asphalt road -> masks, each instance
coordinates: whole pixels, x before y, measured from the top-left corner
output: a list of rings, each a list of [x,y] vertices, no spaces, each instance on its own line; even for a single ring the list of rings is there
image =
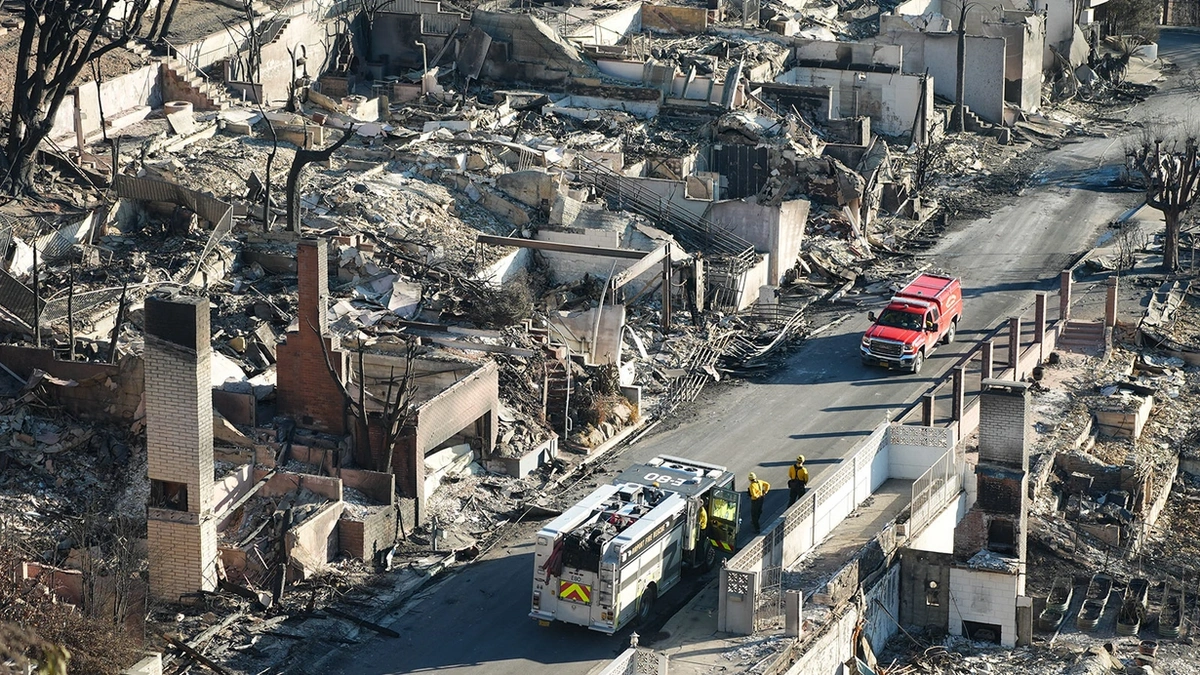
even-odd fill
[[[1035,290],[1055,291],[1059,272],[1079,253],[1093,247],[1108,222],[1139,201],[1136,196],[1109,186],[1123,160],[1123,142],[1115,138],[1088,138],[1047,154],[1027,191],[988,218],[956,225],[927,256],[935,267],[963,278],[966,313],[959,343],[937,351],[920,376],[895,374],[861,366],[857,354],[859,336],[868,322],[858,315],[813,339],[791,355],[784,370],[766,380],[723,389],[695,405],[680,424],[642,440],[622,453],[621,464],[644,460],[663,452],[727,465],[742,477],[751,469],[777,487],[768,497],[767,516],[779,513],[786,504],[786,468],[797,453],[806,454],[815,483],[879,423],[909,406],[979,337],[1002,320],[1029,307]],[[355,647],[321,672],[372,675],[434,671],[485,675],[551,675],[586,672],[619,653],[628,643],[622,636],[609,637],[566,626],[540,627],[528,618],[532,551],[527,541],[517,541],[452,576],[406,606],[389,624],[402,637],[376,640]],[[1162,92],[1121,115],[1130,122],[1151,120],[1171,124],[1186,120],[1194,101],[1178,88]],[[1160,54],[1178,63],[1182,70],[1200,66],[1200,33],[1166,30],[1160,40]]]

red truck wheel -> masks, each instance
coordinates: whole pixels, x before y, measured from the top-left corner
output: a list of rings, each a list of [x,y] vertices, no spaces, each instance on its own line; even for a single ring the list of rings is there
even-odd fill
[[[918,352],[915,356],[913,361],[912,368],[912,374],[918,374],[921,370],[923,363],[924,359],[923,352]]]
[[[952,322],[943,339],[944,344],[949,344],[953,342],[955,338],[956,332],[957,320]]]

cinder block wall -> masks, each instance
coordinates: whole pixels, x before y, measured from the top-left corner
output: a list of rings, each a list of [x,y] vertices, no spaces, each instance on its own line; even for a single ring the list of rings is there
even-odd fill
[[[328,336],[328,248],[325,239],[302,239],[297,246],[297,267],[299,288],[298,307],[299,323],[297,331],[287,333],[285,342],[277,347],[277,406],[280,414],[293,417],[299,426],[337,434],[345,433],[345,401],[339,383],[347,380],[347,355],[340,350],[338,338]],[[337,375],[330,373],[330,364]]]
[[[180,594],[216,588],[216,536],[212,505],[214,495],[211,384],[210,305],[207,298],[179,298],[171,300],[148,298],[145,304],[146,323],[145,374],[148,472],[153,486],[158,482],[186,484],[186,503],[177,510],[152,503],[148,511],[148,538],[151,594],[158,598],[177,600]]]
[[[947,627],[950,615],[949,579],[952,554],[911,549],[904,549],[901,553],[900,620],[904,625],[941,628]]]

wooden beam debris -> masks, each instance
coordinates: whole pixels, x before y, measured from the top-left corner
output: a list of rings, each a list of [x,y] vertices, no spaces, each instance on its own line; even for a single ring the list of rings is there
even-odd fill
[[[648,252],[630,249],[587,246],[529,239],[488,235],[478,235],[477,243],[504,246],[510,246],[552,251],[557,252],[620,258],[625,259],[640,260],[646,256]]]
[[[346,620],[360,626],[379,633],[386,636],[399,638],[400,634],[393,630],[380,625],[360,618],[332,607],[326,607],[324,611],[332,615]]]
[[[182,641],[170,635],[165,634],[161,636],[169,643],[179,649],[191,658],[202,664],[220,675],[233,675],[232,672],[226,669]]]

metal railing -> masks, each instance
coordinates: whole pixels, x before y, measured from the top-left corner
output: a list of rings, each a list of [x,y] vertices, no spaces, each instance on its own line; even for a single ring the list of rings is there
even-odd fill
[[[632,210],[653,219],[678,238],[685,247],[711,255],[728,257],[738,261],[736,273],[742,272],[756,264],[759,258],[750,242],[720,227],[704,217],[691,214],[660,195],[637,184],[634,179],[618,174],[602,164],[579,153],[576,157],[580,177],[603,193],[614,198],[623,205],[629,205]]]
[[[206,73],[189,57],[178,47],[164,38],[159,39],[168,47],[168,56],[172,58],[176,58],[182,61],[192,69],[193,73],[197,74],[207,83],[211,83],[210,79]]]
[[[911,495],[910,518],[908,524],[908,531],[910,536],[914,535],[931,522],[959,493],[962,487],[961,465],[956,459],[955,452],[952,447],[940,458],[920,477],[915,480],[911,487]]]

